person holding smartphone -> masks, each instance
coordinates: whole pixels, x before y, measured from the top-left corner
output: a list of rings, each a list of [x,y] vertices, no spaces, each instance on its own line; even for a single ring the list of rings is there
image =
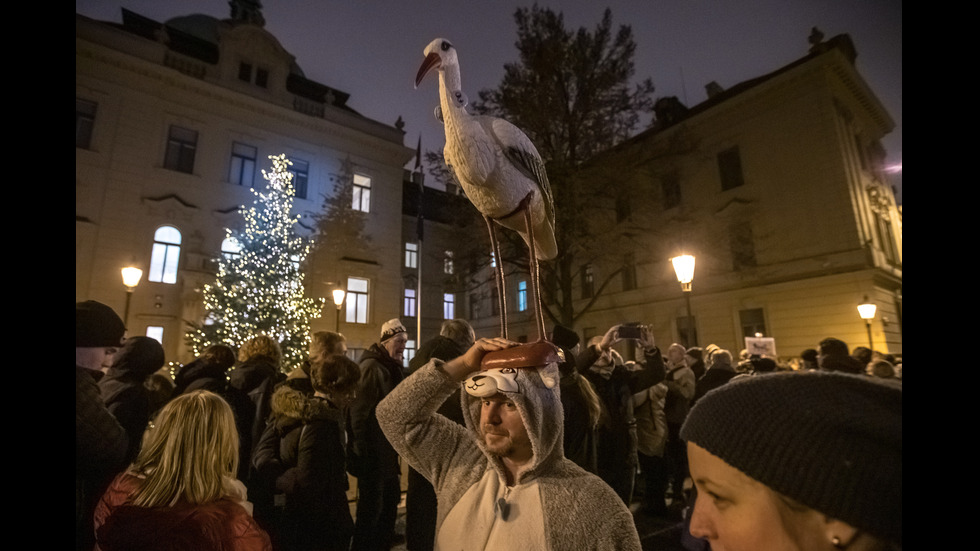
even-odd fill
[[[596,338],[578,359],[577,366],[581,374],[591,382],[603,404],[606,414],[600,422],[597,432],[597,464],[599,476],[614,489],[627,505],[631,503],[637,463],[637,442],[635,420],[633,413],[633,395],[661,382],[665,377],[665,364],[651,332],[647,326],[617,325],[610,328],[602,338]],[[640,369],[630,370],[613,346],[626,339],[633,339],[643,351],[643,360],[639,363]]]

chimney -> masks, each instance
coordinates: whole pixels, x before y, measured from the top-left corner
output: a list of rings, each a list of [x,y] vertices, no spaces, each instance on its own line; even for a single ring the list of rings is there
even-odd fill
[[[713,81],[704,86],[708,97],[711,98],[718,94],[722,93],[724,90],[717,82]]]

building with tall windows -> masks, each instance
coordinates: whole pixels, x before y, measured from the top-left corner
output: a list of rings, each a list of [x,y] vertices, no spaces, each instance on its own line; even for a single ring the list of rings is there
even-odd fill
[[[713,343],[737,353],[755,336],[774,339],[776,353],[783,358],[795,357],[827,336],[841,338],[852,347],[865,346],[893,354],[902,354],[902,246],[901,213],[883,167],[884,153],[880,140],[893,129],[895,123],[854,66],[857,54],[847,34],[811,41],[808,52],[801,36],[801,58],[770,73],[726,88],[712,82],[706,86],[707,100],[689,107],[670,97],[657,100],[653,127],[588,162],[581,177],[603,191],[593,210],[576,216],[599,220],[609,231],[602,254],[573,266],[570,292],[578,316],[573,327],[584,339],[603,334],[611,325],[633,322],[651,324],[658,342],[705,346]],[[533,321],[521,283],[527,275],[510,275],[508,295],[512,334],[534,339]],[[492,293],[470,293],[469,311],[479,314],[471,321],[482,335],[495,331]],[[684,253],[695,256],[695,273],[690,294],[686,298],[669,259]],[[868,324],[859,316],[857,306],[865,301],[877,305],[876,317]],[[544,300],[557,294],[545,285]],[[550,279],[547,265],[541,278]]]
[[[284,154],[291,160],[296,198],[294,208],[304,232],[315,231],[315,216],[325,211],[325,202],[337,196],[339,184],[350,182],[350,209],[363,215],[362,241],[371,245],[311,254],[305,282],[308,295],[325,299],[328,305],[312,330],[334,330],[338,325],[354,351],[376,341],[382,322],[396,316],[404,294],[397,263],[403,254],[401,189],[405,165],[416,152],[403,145],[404,133],[398,122],[384,123],[363,116],[346,105],[349,94],[305,77],[299,63],[264,27],[255,2],[232,1],[228,19],[195,14],[158,22],[123,8],[120,22],[98,21],[76,14],[76,300],[96,299],[127,315],[130,335],[150,334],[162,341],[169,361],[185,362],[192,359],[183,339],[190,322],[204,319],[200,289],[214,277],[216,254],[236,254],[236,244],[227,240],[225,230],[242,224],[239,208],[252,202],[251,189],[265,186],[262,170],[271,170],[270,156]],[[143,277],[128,296],[119,271],[130,264],[143,270]],[[335,317],[330,293],[340,287],[348,293],[341,311]]]

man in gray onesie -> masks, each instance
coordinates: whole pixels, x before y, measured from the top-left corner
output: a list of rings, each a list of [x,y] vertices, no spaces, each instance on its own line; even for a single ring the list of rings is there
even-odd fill
[[[641,546],[632,515],[623,502],[605,482],[564,457],[562,448],[563,418],[559,392],[559,350],[545,341],[523,345],[500,338],[478,340],[465,354],[446,363],[435,358],[396,387],[377,407],[377,417],[383,431],[400,456],[433,484],[438,500],[435,548],[458,550],[509,549],[592,550],[641,550]],[[461,397],[466,427],[435,413],[439,406],[462,383],[466,391]]]

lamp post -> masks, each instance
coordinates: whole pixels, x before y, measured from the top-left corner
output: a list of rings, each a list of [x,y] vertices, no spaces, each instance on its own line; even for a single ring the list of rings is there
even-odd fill
[[[872,337],[872,322],[876,313],[876,305],[870,302],[866,294],[863,303],[858,305],[857,307],[860,317],[865,321],[868,335],[869,349],[873,350]]]
[[[697,341],[696,334],[693,327],[693,317],[691,308],[690,297],[695,265],[695,257],[691,255],[685,254],[670,259],[674,268],[676,276],[680,284],[685,296],[687,308],[687,320],[689,336],[692,340],[691,346],[697,346]]]
[[[335,328],[337,333],[339,333],[340,312],[345,299],[345,291],[342,289],[335,289],[332,293],[334,302],[336,306],[336,324]]]
[[[132,294],[135,288],[139,284],[143,271],[137,267],[129,266],[121,269],[121,273],[124,285],[126,286],[127,290],[126,300],[124,314],[124,325],[128,327],[128,318]]]

